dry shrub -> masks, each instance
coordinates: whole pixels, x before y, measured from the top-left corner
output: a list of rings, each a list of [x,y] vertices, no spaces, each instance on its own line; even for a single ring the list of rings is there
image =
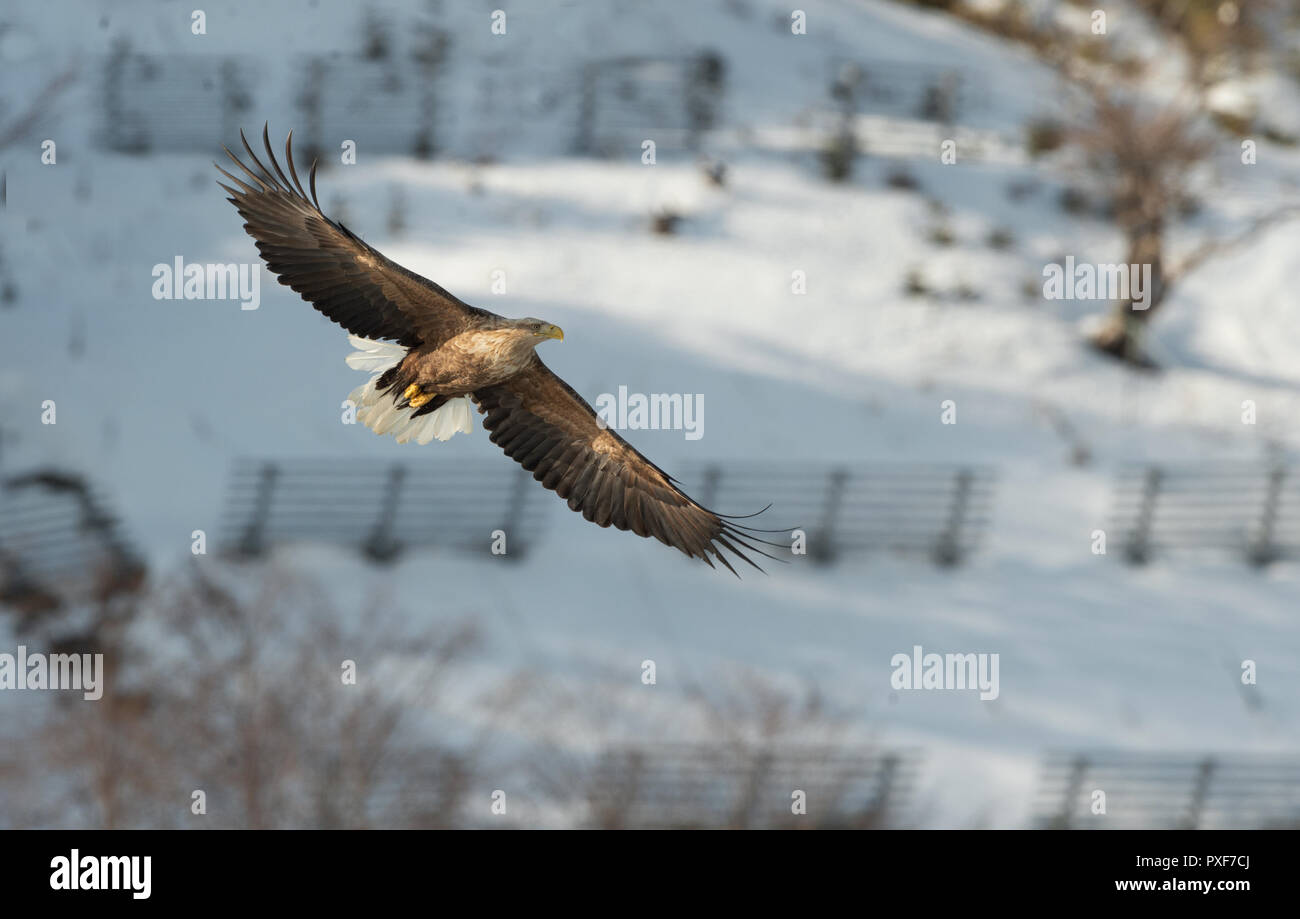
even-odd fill
[[[8,813],[12,826],[247,828],[440,827],[460,825],[476,747],[471,743],[453,749],[437,741],[435,704],[456,664],[475,644],[473,631],[465,627],[411,634],[381,609],[348,620],[335,614],[319,585],[273,570],[250,586],[197,568],[146,596],[131,621],[97,639],[107,669],[103,699],[94,703],[67,696],[53,699],[41,726],[23,735],[22,752],[9,766],[24,805]],[[343,684],[343,661],[356,661],[357,684]],[[193,792],[205,793],[206,815],[192,814]]]
[[[534,685],[530,694],[550,714],[552,730],[531,748],[527,768],[535,793],[554,802],[570,823],[600,829],[651,828],[880,828],[898,825],[912,773],[910,756],[890,754],[853,735],[849,720],[834,713],[814,689],[795,690],[751,674],[731,678],[726,689],[695,689],[671,698],[647,687],[581,692]],[[640,720],[628,716],[636,697],[648,698],[652,692],[662,708]],[[797,790],[807,794],[807,814],[792,814],[792,794]]]

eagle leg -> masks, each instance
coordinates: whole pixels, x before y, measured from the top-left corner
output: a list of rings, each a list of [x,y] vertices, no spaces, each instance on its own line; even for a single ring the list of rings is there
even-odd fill
[[[406,387],[397,403],[399,408],[404,408],[409,407],[417,409],[431,400],[435,394],[431,393],[424,393],[420,385],[413,383]]]

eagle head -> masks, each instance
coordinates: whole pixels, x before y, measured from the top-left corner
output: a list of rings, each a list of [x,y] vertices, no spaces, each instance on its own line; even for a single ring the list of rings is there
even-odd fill
[[[516,321],[516,326],[529,332],[535,338],[537,343],[549,339],[564,340],[564,334],[562,329],[551,323],[531,317],[522,319]]]

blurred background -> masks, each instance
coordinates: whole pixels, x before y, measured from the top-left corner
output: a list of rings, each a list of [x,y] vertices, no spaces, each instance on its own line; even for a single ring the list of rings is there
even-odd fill
[[[0,649],[103,653],[108,687],[98,703],[69,692],[0,691],[0,827],[1258,827],[1300,823],[1300,469],[1300,327],[1294,282],[1300,259],[1300,5],[1290,0],[927,0],[576,2],[326,2],[83,2],[8,6],[0,19]],[[292,129],[300,162],[318,156],[321,205],[387,256],[495,313],[546,318],[567,331],[544,359],[580,393],[679,393],[704,406],[698,440],[677,429],[623,432],[706,505],[798,532],[766,573],[712,571],[652,541],[590,526],[501,455],[483,432],[417,448],[345,423],[343,400],[364,379],[346,366],[347,336],[263,269],[210,164],[268,122],[275,145]],[[898,688],[892,657],[924,652],[998,654],[999,693]],[[252,264],[261,300],[155,298],[155,265]],[[1146,310],[1122,296],[1048,296],[1045,271],[1074,263],[1151,265]]]

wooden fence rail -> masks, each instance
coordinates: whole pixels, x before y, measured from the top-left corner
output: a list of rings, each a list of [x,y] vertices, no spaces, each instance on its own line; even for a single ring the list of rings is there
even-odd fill
[[[1144,565],[1160,552],[1206,550],[1235,552],[1251,563],[1262,566],[1277,560],[1300,557],[1300,471],[1280,465],[1264,466],[1243,463],[1190,466],[1133,466],[1122,470],[1117,486],[1115,520],[1126,561]]]
[[[75,594],[125,589],[139,583],[145,566],[101,496],[78,474],[56,469],[38,469],[0,479],[0,602],[31,610],[54,608]]]
[[[292,542],[323,542],[354,547],[376,561],[391,561],[410,547],[438,546],[491,554],[497,530],[504,536],[504,558],[520,559],[539,534],[545,492],[520,468],[504,464],[491,468],[462,463],[377,464],[369,461],[310,460],[294,462],[240,461],[233,470],[222,528],[224,548],[242,556],[261,556],[271,545]]]
[[[351,139],[363,154],[489,156],[513,150],[553,156],[570,154],[639,157],[643,139],[653,139],[660,150],[694,150],[702,134],[719,123],[724,87],[724,62],[716,55],[595,58],[526,72],[480,64],[469,97],[443,78],[451,50],[449,36],[435,31],[408,55],[383,57],[306,55],[292,58],[287,78],[297,87],[292,106],[296,150],[306,161],[320,155],[325,166],[337,161],[342,140]],[[157,151],[210,152],[237,143],[239,128],[256,128],[267,101],[258,97],[267,81],[265,62],[239,55],[140,54],[121,44],[101,62],[99,143],[114,151],[137,154]]]
[[[992,471],[985,467],[942,464],[752,464],[707,465],[690,470],[682,481],[696,484],[696,498],[707,507],[727,513],[743,513],[773,504],[757,526],[800,528],[806,533],[808,556],[818,563],[831,563],[853,554],[876,550],[927,556],[939,566],[960,565],[978,546],[989,520],[994,481]]]
[[[1034,809],[1036,826],[1063,829],[1136,829],[1300,828],[1300,755],[1207,755],[1105,751],[1088,753],[1054,752],[1047,757]],[[1097,812],[1102,801],[1106,812]]]
[[[885,827],[903,819],[916,779],[919,756],[912,750],[857,750],[845,748],[689,745],[658,745],[612,750],[601,756],[590,791],[591,823],[602,828],[629,827],[660,828],[768,828],[804,826],[858,828]],[[801,792],[805,813],[796,815],[794,805]]]
[[[222,529],[224,547],[244,556],[258,556],[274,543],[315,541],[353,546],[377,561],[388,561],[410,546],[440,546],[488,552],[494,530],[506,533],[509,558],[518,558],[536,541],[546,514],[568,512],[527,473],[503,463],[498,468],[446,463],[376,465],[372,462],[315,460],[306,462],[240,461],[234,469]],[[830,563],[852,553],[876,549],[926,555],[940,565],[957,565],[974,550],[987,524],[992,478],[987,469],[949,466],[838,466],[709,464],[682,480],[703,505],[722,510],[754,509],[773,502],[763,527],[796,526],[805,531],[808,556],[818,563]]]

